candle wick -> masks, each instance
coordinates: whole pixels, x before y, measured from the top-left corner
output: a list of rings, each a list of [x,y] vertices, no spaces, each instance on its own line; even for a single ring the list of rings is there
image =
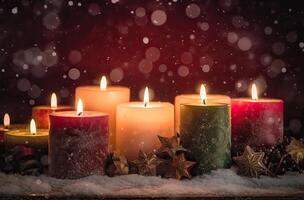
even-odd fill
[[[203,99],[203,104],[206,105],[207,104],[206,99]]]
[[[78,116],[80,116],[84,113],[82,112],[80,112],[79,111]]]
[[[148,103],[146,103],[148,102],[144,103],[144,107],[147,107]]]

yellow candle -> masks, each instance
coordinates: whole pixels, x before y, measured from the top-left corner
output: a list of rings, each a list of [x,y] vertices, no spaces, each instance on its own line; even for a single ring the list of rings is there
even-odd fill
[[[32,118],[30,125],[30,130],[22,129],[15,130],[9,131],[5,133],[5,141],[6,145],[10,147],[12,146],[21,145],[25,145],[30,147],[34,147],[47,148],[48,144],[48,130],[42,129],[37,130],[35,122]]]
[[[165,102],[149,102],[149,97],[148,90],[146,87],[144,98],[144,102],[134,102],[119,104],[117,108],[116,141],[117,146],[117,150],[124,155],[130,160],[136,159],[140,148],[145,152],[149,152],[159,147],[159,143],[157,135],[160,135],[166,137],[170,137],[174,135],[174,107],[172,104]]]
[[[175,97],[175,133],[180,133],[180,108],[181,104],[197,103],[201,103],[201,98],[200,94],[183,94]],[[208,94],[208,102],[213,103],[221,103],[230,105],[231,103],[231,99],[229,96],[223,95],[213,94]],[[201,85],[201,89],[203,88]]]
[[[3,118],[3,127],[0,127],[0,137],[1,137],[3,133],[3,139],[4,137],[4,133],[10,130],[20,129],[21,128],[25,126],[24,124],[11,124],[11,122],[10,115],[7,113],[6,112]]]
[[[109,115],[109,126],[110,140],[109,145],[110,149],[115,149],[115,138],[116,110],[117,104],[129,102],[130,98],[130,89],[126,87],[118,86],[111,86],[107,87],[107,82],[105,77],[103,76],[100,83],[100,86],[82,86],[76,88],[75,101],[77,102],[80,97],[83,101],[84,107],[89,111],[98,111],[106,113]]]

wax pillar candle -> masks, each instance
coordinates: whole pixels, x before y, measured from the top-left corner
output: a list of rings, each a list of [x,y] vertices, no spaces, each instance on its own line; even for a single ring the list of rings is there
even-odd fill
[[[201,98],[199,94],[183,94],[175,97],[175,133],[180,133],[180,108],[181,104],[194,103],[199,103],[201,102]],[[231,104],[231,99],[229,96],[223,95],[219,95],[215,94],[213,95],[208,95],[208,102],[211,103],[221,103],[229,105]]]
[[[4,141],[4,137],[5,131],[6,133],[9,129],[10,123],[10,118],[8,113],[5,113],[4,117],[3,118],[3,127],[0,127],[0,143],[3,143]]]
[[[244,98],[232,99],[232,138],[233,154],[235,155],[242,152],[247,144],[251,146],[251,147],[259,149],[259,147],[264,146],[271,146],[276,144],[283,140],[283,101],[279,99],[258,99],[256,87],[253,83],[252,90],[252,98]]]
[[[5,113],[4,117],[3,118],[3,127],[0,127],[0,153],[3,153],[4,151],[4,147],[5,133],[9,130],[10,122],[10,118],[8,113]]]
[[[36,129],[36,125],[34,120],[32,118],[30,125],[30,130],[24,129],[15,129],[5,132],[5,142],[7,147],[9,148],[20,145],[24,145],[28,147],[39,148],[47,149],[48,147],[48,130],[44,129]]]
[[[164,102],[149,102],[148,97],[148,90],[146,87],[144,102],[134,102],[119,104],[117,108],[117,133],[116,137],[117,143],[117,150],[121,153],[126,156],[128,160],[133,160],[137,158],[140,147],[144,152],[150,152],[158,147],[159,143],[157,135],[160,135],[166,137],[170,137],[174,135],[174,108],[172,104]]]
[[[181,104],[181,120],[180,125],[181,135],[181,143],[183,147],[189,150],[190,158],[196,161],[197,165],[194,170],[197,175],[209,172],[212,170],[220,168],[226,168],[230,167],[231,161],[231,139],[230,116],[230,110],[228,105],[226,104],[207,102],[205,96],[200,102]]]
[[[117,104],[129,102],[130,98],[130,89],[126,87],[116,86],[107,86],[107,82],[105,77],[103,76],[100,83],[100,86],[87,86],[77,87],[76,89],[75,102],[80,98],[83,100],[84,106],[86,110],[97,111],[103,112],[109,114],[109,131],[110,135],[109,148],[113,150],[115,147],[115,136],[116,130],[115,132],[116,126],[116,110]]]
[[[79,100],[77,111],[72,111],[58,112],[50,114],[50,124],[49,147],[49,157],[50,161],[49,170],[50,175],[57,178],[78,178],[95,174],[100,175],[104,175],[104,168],[108,152],[108,115],[103,113],[91,111],[82,111],[81,100]]]
[[[49,117],[50,113],[61,111],[64,111],[73,110],[73,108],[69,106],[58,106],[57,103],[57,98],[54,92],[51,97],[51,105],[49,106],[36,106],[32,108],[32,116],[34,120],[35,120],[37,124],[37,128],[46,129],[50,128],[49,127]]]

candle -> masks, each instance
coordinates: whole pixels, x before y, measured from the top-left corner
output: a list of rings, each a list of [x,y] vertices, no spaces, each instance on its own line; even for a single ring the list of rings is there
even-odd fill
[[[229,104],[210,102],[206,95],[205,87],[202,84],[200,94],[201,98],[201,102],[186,103],[181,105],[180,129],[181,141],[182,146],[189,150],[190,158],[196,161],[197,165],[194,171],[197,174],[202,174],[218,168],[226,168],[230,167],[231,161],[231,139],[230,116]]]
[[[118,104],[122,103],[129,102],[130,98],[130,89],[126,87],[118,86],[107,86],[107,81],[105,76],[103,76],[100,82],[100,86],[87,86],[77,87],[76,89],[75,102],[80,98],[83,100],[85,108],[92,111],[98,111],[103,112],[109,114],[109,128],[110,136],[109,147],[112,151],[115,149],[116,117],[116,108]]]
[[[247,144],[254,148],[258,148],[262,146],[272,146],[283,140],[283,101],[278,99],[259,99],[257,89],[255,83],[252,86],[252,98],[242,98],[232,99],[232,135],[233,153],[235,156],[238,152],[242,152]]]
[[[49,155],[50,162],[49,169],[50,175],[57,178],[78,178],[95,174],[100,175],[104,175],[104,167],[108,152],[108,114],[92,111],[83,111],[83,107],[82,100],[79,98],[77,106],[77,111],[68,111],[52,113],[50,115]]]
[[[3,127],[0,127],[0,141],[2,141],[1,139],[5,138],[4,137],[4,133],[9,130],[10,122],[10,117],[8,113],[5,113],[3,119]]]
[[[30,147],[39,148],[43,148],[47,149],[48,145],[48,130],[43,129],[39,129],[37,130],[35,122],[33,118],[30,123],[30,128],[29,130],[25,129],[21,129],[11,130],[5,132],[5,142],[7,147],[11,147],[19,145],[24,145]]]
[[[4,144],[5,132],[6,132],[10,129],[8,129],[10,125],[10,118],[8,113],[5,113],[4,117],[3,118],[3,127],[0,127],[0,153],[3,153],[4,149]]]
[[[49,127],[49,114],[54,112],[63,111],[72,110],[73,108],[69,106],[57,106],[57,97],[55,93],[52,93],[51,98],[51,105],[49,106],[36,106],[32,108],[32,116],[35,121],[36,121],[38,129],[39,128],[44,129],[48,129]]]
[[[194,103],[201,102],[201,99],[200,94],[183,94],[175,97],[175,133],[180,133],[180,108],[181,104]],[[229,96],[223,95],[214,94],[212,95],[209,94],[208,97],[208,102],[210,103],[214,102],[215,103],[221,103],[230,105],[231,103],[231,99]]]
[[[128,160],[132,160],[137,159],[138,153],[140,149],[146,152],[150,152],[159,147],[159,143],[157,135],[160,135],[164,137],[170,137],[174,135],[174,108],[172,104],[165,102],[149,102],[149,95],[148,88],[145,88],[144,97],[144,102],[131,102],[127,103],[119,104],[117,108],[117,129],[116,127],[117,133],[116,137],[117,149],[120,153],[126,156]]]

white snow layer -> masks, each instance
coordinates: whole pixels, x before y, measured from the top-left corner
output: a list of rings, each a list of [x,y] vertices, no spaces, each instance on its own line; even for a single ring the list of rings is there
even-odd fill
[[[146,197],[171,197],[194,196],[264,196],[273,195],[277,196],[284,195],[300,195],[304,194],[304,174],[292,173],[276,178],[272,178],[264,176],[259,179],[249,178],[242,177],[236,174],[235,169],[223,169],[214,171],[210,174],[193,178],[192,180],[187,180],[163,179],[159,177],[146,177],[138,175],[129,175],[113,177],[101,176],[91,176],[76,180],[61,180],[45,176],[45,175],[37,177],[31,176],[9,175],[0,173],[0,194],[37,194],[50,195],[54,194],[65,195],[93,195],[125,197],[129,196]]]

